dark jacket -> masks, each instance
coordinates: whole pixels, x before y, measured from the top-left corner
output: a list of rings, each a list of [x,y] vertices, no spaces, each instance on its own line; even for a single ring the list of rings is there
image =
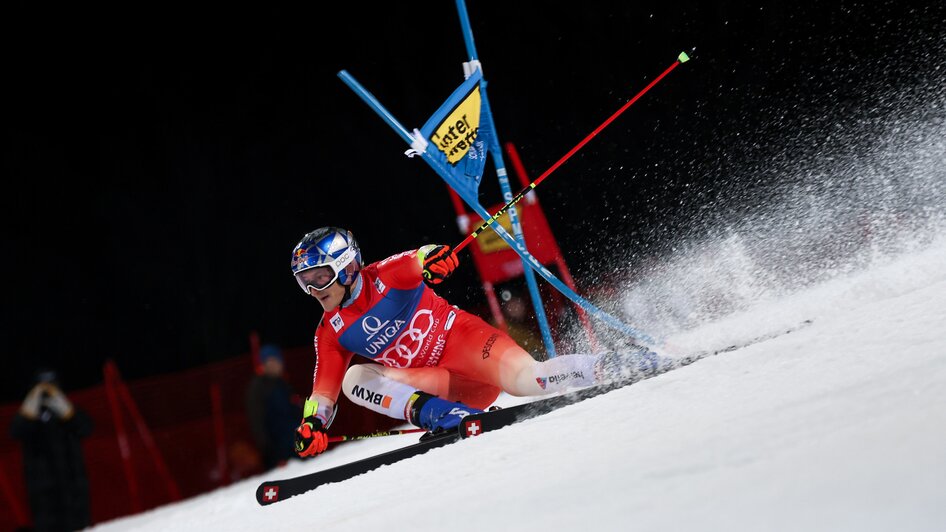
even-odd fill
[[[10,426],[10,436],[21,441],[26,484],[34,524],[36,531],[70,531],[84,528],[90,525],[89,488],[82,448],[80,440],[92,432],[92,420],[83,412],[75,408],[72,417],[66,420],[53,416],[41,416],[35,420],[17,413]]]
[[[294,449],[294,432],[301,420],[302,411],[300,406],[293,403],[293,389],[283,378],[265,375],[256,375],[247,388],[246,405],[248,421],[256,443],[262,455],[264,467],[268,470],[295,456]]]

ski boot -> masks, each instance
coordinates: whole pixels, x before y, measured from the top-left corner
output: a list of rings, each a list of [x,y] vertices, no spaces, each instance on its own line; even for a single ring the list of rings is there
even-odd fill
[[[451,402],[425,392],[418,391],[412,396],[409,411],[409,422],[421,428],[425,429],[431,434],[438,434],[456,428],[464,417],[471,414],[483,413],[482,411],[457,402]]]

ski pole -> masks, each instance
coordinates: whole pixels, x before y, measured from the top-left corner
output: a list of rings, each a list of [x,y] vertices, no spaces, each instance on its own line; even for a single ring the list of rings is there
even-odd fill
[[[614,120],[675,68],[690,59],[685,52],[681,52],[675,62],[652,81],[644,88],[561,158],[535,180],[527,186],[472,233],[467,236],[461,243],[454,248],[454,252],[458,252],[469,244],[511,207],[517,203],[529,192],[533,189]]]
[[[385,431],[381,431],[369,434],[350,436],[333,436],[328,438],[328,443],[334,443],[348,441],[368,439],[372,438],[406,434],[422,432],[426,432],[426,430],[421,428],[413,428],[409,429],[397,429]]]

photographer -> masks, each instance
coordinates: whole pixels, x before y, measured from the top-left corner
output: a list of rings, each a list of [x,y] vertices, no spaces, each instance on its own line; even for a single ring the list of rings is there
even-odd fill
[[[82,529],[90,525],[89,491],[82,449],[80,440],[90,434],[92,427],[91,419],[83,412],[76,409],[59,387],[58,378],[54,371],[46,370],[37,373],[35,384],[28,393],[10,427],[11,436],[22,443],[24,474],[35,531],[61,531]]]

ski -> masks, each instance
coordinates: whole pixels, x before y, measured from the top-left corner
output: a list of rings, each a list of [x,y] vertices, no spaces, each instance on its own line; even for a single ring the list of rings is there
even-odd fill
[[[388,465],[405,459],[422,454],[432,449],[458,441],[459,437],[456,432],[451,431],[440,435],[432,435],[423,439],[417,443],[387,452],[331,468],[296,477],[262,482],[256,490],[256,500],[261,505],[266,506],[309,491],[325,484],[340,482],[375,469],[384,465]]]

